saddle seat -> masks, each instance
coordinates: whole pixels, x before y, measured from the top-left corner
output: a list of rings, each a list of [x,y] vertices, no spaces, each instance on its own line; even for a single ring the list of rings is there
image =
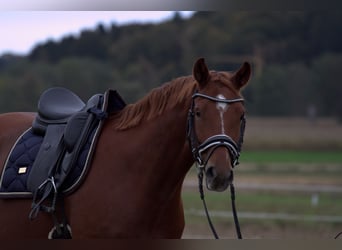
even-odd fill
[[[38,102],[38,106],[37,115],[33,122],[32,127],[34,132],[38,134],[45,135],[48,125],[53,124],[66,124],[72,115],[79,113],[86,108],[87,105],[75,94],[71,91],[67,89],[60,87],[54,87],[56,88],[51,88],[42,93]],[[89,101],[93,99],[92,97],[88,102],[90,105]]]
[[[55,87],[47,90],[42,94],[39,100],[38,105],[38,112],[41,117],[49,120],[63,120],[73,114],[79,111],[84,108],[85,104],[78,96],[71,91],[67,89],[59,87]]]

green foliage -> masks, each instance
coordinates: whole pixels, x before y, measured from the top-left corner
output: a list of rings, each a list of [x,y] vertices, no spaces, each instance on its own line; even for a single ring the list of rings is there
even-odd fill
[[[338,78],[341,71],[342,59],[342,54],[332,54],[323,54],[319,57],[313,61],[313,71],[315,76],[314,83],[317,91],[319,91],[319,102],[322,106],[321,109],[328,115],[332,115],[339,118],[339,120],[342,120],[342,100],[341,96],[342,92],[342,86]]]
[[[191,74],[194,60],[200,57],[206,57],[209,67],[216,70],[235,70],[244,61],[250,61],[253,66],[253,74],[250,86],[244,93],[247,100],[248,113],[252,115],[275,116],[305,116],[309,106],[314,106],[321,116],[334,116],[342,119],[342,105],[340,95],[342,91],[337,74],[342,61],[342,17],[339,12],[242,12],[197,12],[189,20],[184,20],[176,13],[173,19],[159,24],[133,24],[122,26],[112,25],[108,27],[100,24],[93,30],[82,30],[79,36],[68,35],[59,41],[50,41],[37,45],[27,57],[4,55],[0,57],[0,112],[30,110],[34,110],[40,93],[49,87],[58,85],[68,87],[84,98],[109,88],[117,89],[128,102],[134,102],[153,88],[178,76]]]
[[[316,89],[314,82],[314,73],[312,69],[302,62],[294,62],[285,65],[279,64],[272,64],[265,66],[262,74],[252,79],[250,86],[252,94],[253,95],[248,104],[248,108],[252,111],[253,114],[263,116],[302,116],[306,114],[308,106],[312,104],[319,106],[321,100],[317,100],[317,96],[323,89]]]

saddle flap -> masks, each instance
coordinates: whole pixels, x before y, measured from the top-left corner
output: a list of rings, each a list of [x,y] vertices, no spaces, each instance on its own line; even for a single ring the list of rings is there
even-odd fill
[[[66,126],[64,133],[64,141],[66,148],[68,152],[71,152],[76,144],[82,132],[82,127],[83,129],[85,125],[90,114],[86,112],[79,112],[81,113],[77,113],[71,117],[70,118]]]
[[[30,173],[27,180],[27,188],[33,193],[46,179],[52,169],[54,169],[60,157],[63,152],[63,147],[62,138],[65,126],[66,125],[50,125],[47,131],[35,161],[34,162]]]

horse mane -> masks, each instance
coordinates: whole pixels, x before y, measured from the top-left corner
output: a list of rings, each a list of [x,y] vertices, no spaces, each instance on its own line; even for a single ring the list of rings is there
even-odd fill
[[[124,130],[135,127],[142,123],[143,121],[147,121],[152,119],[162,114],[166,110],[172,108],[190,98],[193,93],[196,83],[192,76],[185,76],[174,79],[171,81],[166,83],[159,87],[153,89],[144,97],[137,102],[136,103],[127,105],[123,110],[118,113],[113,115],[111,118],[114,129],[119,130]]]

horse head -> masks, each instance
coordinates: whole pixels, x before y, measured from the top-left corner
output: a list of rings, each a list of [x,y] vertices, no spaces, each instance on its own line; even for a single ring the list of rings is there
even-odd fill
[[[208,190],[223,191],[233,182],[233,168],[237,164],[242,144],[245,121],[244,115],[245,111],[240,91],[247,83],[251,74],[251,67],[249,63],[245,62],[240,69],[234,72],[223,72],[209,71],[203,58],[196,60],[193,69],[193,75],[197,85],[196,90],[192,97],[192,102],[188,119],[188,135],[192,151],[195,159],[206,176],[206,182]]]

